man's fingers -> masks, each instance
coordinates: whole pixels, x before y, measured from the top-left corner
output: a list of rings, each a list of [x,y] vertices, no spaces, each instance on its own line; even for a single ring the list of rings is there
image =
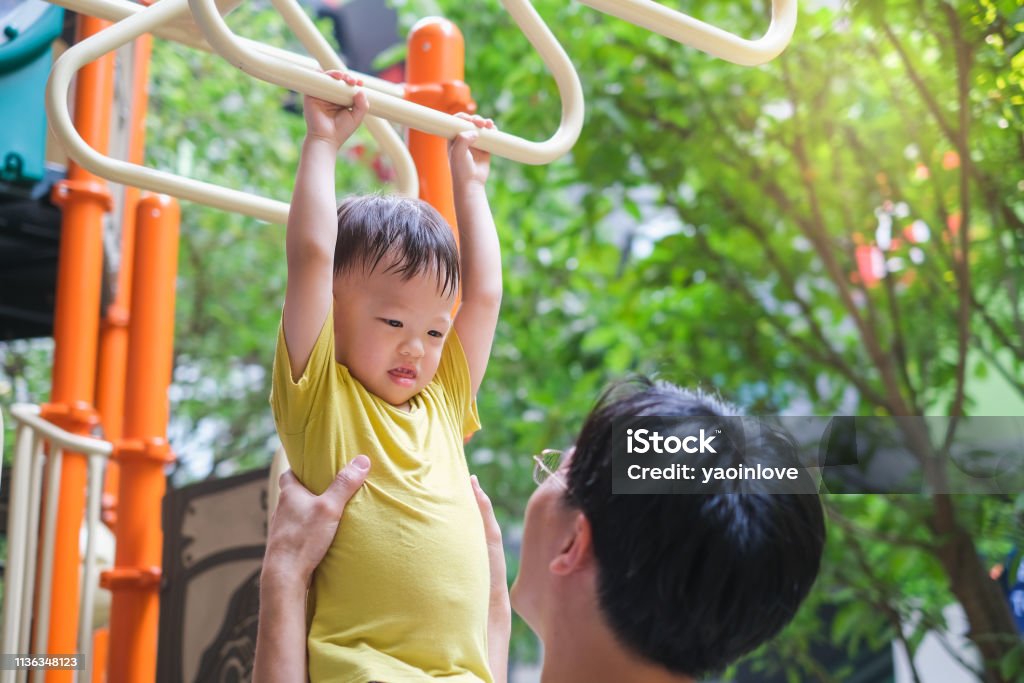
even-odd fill
[[[471,480],[477,504],[484,526],[486,539],[489,544],[495,544],[500,547],[502,545],[501,534],[501,529],[496,519],[491,501],[478,482],[476,475],[472,475]]]
[[[358,455],[339,472],[323,495],[326,500],[337,506],[339,514],[349,500],[365,481],[370,469],[370,459],[364,455]]]
[[[291,469],[287,469],[279,476],[279,490],[283,492],[287,488],[298,483],[297,477],[296,477]]]

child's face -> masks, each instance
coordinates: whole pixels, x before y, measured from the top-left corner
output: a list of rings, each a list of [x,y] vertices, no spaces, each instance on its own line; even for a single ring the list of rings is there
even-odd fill
[[[336,357],[369,391],[393,405],[403,407],[432,380],[437,370],[444,342],[452,326],[452,311],[455,301],[454,296],[441,296],[434,274],[422,274],[405,281],[399,274],[383,272],[385,264],[367,275],[357,268],[336,277],[334,290]]]

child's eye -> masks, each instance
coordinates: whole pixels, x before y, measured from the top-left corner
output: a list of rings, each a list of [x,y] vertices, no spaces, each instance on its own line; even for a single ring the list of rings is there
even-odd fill
[[[436,338],[441,338],[445,335],[439,331],[435,330],[432,330],[428,332],[429,335]]]
[[[403,323],[401,321],[393,319],[387,319],[381,318],[381,320],[387,324],[392,327],[399,328],[403,327]]]

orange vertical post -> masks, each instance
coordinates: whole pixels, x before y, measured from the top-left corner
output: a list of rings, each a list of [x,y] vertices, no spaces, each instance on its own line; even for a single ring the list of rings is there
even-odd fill
[[[179,211],[177,201],[164,195],[147,194],[138,203],[128,349],[126,404],[123,438],[115,444],[113,456],[120,468],[116,532],[117,542],[115,567],[102,575],[101,585],[112,591],[108,682],[113,683],[140,683],[154,680],[156,673],[156,651],[162,551],[161,506],[165,490],[165,466],[174,459],[166,440],[169,411],[168,389],[172,375],[175,290],[178,257]]]
[[[104,214],[111,209],[111,197],[106,182],[76,165],[70,165],[67,179],[54,186],[53,200],[63,208],[54,325],[55,346],[52,379],[51,403],[43,407],[42,416],[74,434],[88,434],[98,421],[93,406],[102,268],[102,234]],[[47,650],[51,654],[76,653],[79,594],[79,535],[84,513],[87,460],[82,454],[66,452],[62,461],[60,498],[58,502],[52,584],[39,590],[50,590],[51,604]],[[74,119],[77,129],[88,144],[104,153],[107,148],[113,85],[114,56],[108,55],[82,69],[77,76]],[[77,34],[79,41],[105,28],[110,23],[80,14]],[[49,682],[71,683],[74,671],[50,671],[45,678]]]
[[[105,438],[113,442],[122,438],[126,365],[128,341],[128,318],[130,305],[136,210],[140,192],[138,188],[125,186],[121,220],[121,257],[114,300],[109,305],[100,326],[100,347],[97,370],[96,406],[99,412]],[[134,42],[130,114],[129,144],[128,161],[139,164],[143,163],[145,144],[145,121],[148,99],[148,71],[153,39],[148,33]],[[103,521],[109,526],[114,527],[118,480],[118,465],[109,461],[106,471],[103,498]]]
[[[106,677],[108,648],[109,648],[109,629],[105,628],[100,628],[93,631],[92,656],[92,662],[86,663],[90,670],[90,676],[89,680],[93,683],[102,683]]]
[[[405,96],[407,100],[451,114],[462,112],[475,113],[476,106],[471,98],[468,85],[464,81],[464,40],[456,24],[443,18],[429,17],[418,21],[412,29],[408,40],[406,90]],[[420,185],[420,197],[436,208],[455,230],[456,222],[446,139],[411,129],[408,135],[408,146],[417,169]]]

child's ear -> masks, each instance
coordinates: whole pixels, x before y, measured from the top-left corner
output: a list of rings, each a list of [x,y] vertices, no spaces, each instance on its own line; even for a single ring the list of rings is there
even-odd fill
[[[593,563],[592,529],[589,522],[584,514],[580,512],[575,517],[572,533],[562,551],[551,561],[549,568],[556,575],[565,576],[587,568]]]

